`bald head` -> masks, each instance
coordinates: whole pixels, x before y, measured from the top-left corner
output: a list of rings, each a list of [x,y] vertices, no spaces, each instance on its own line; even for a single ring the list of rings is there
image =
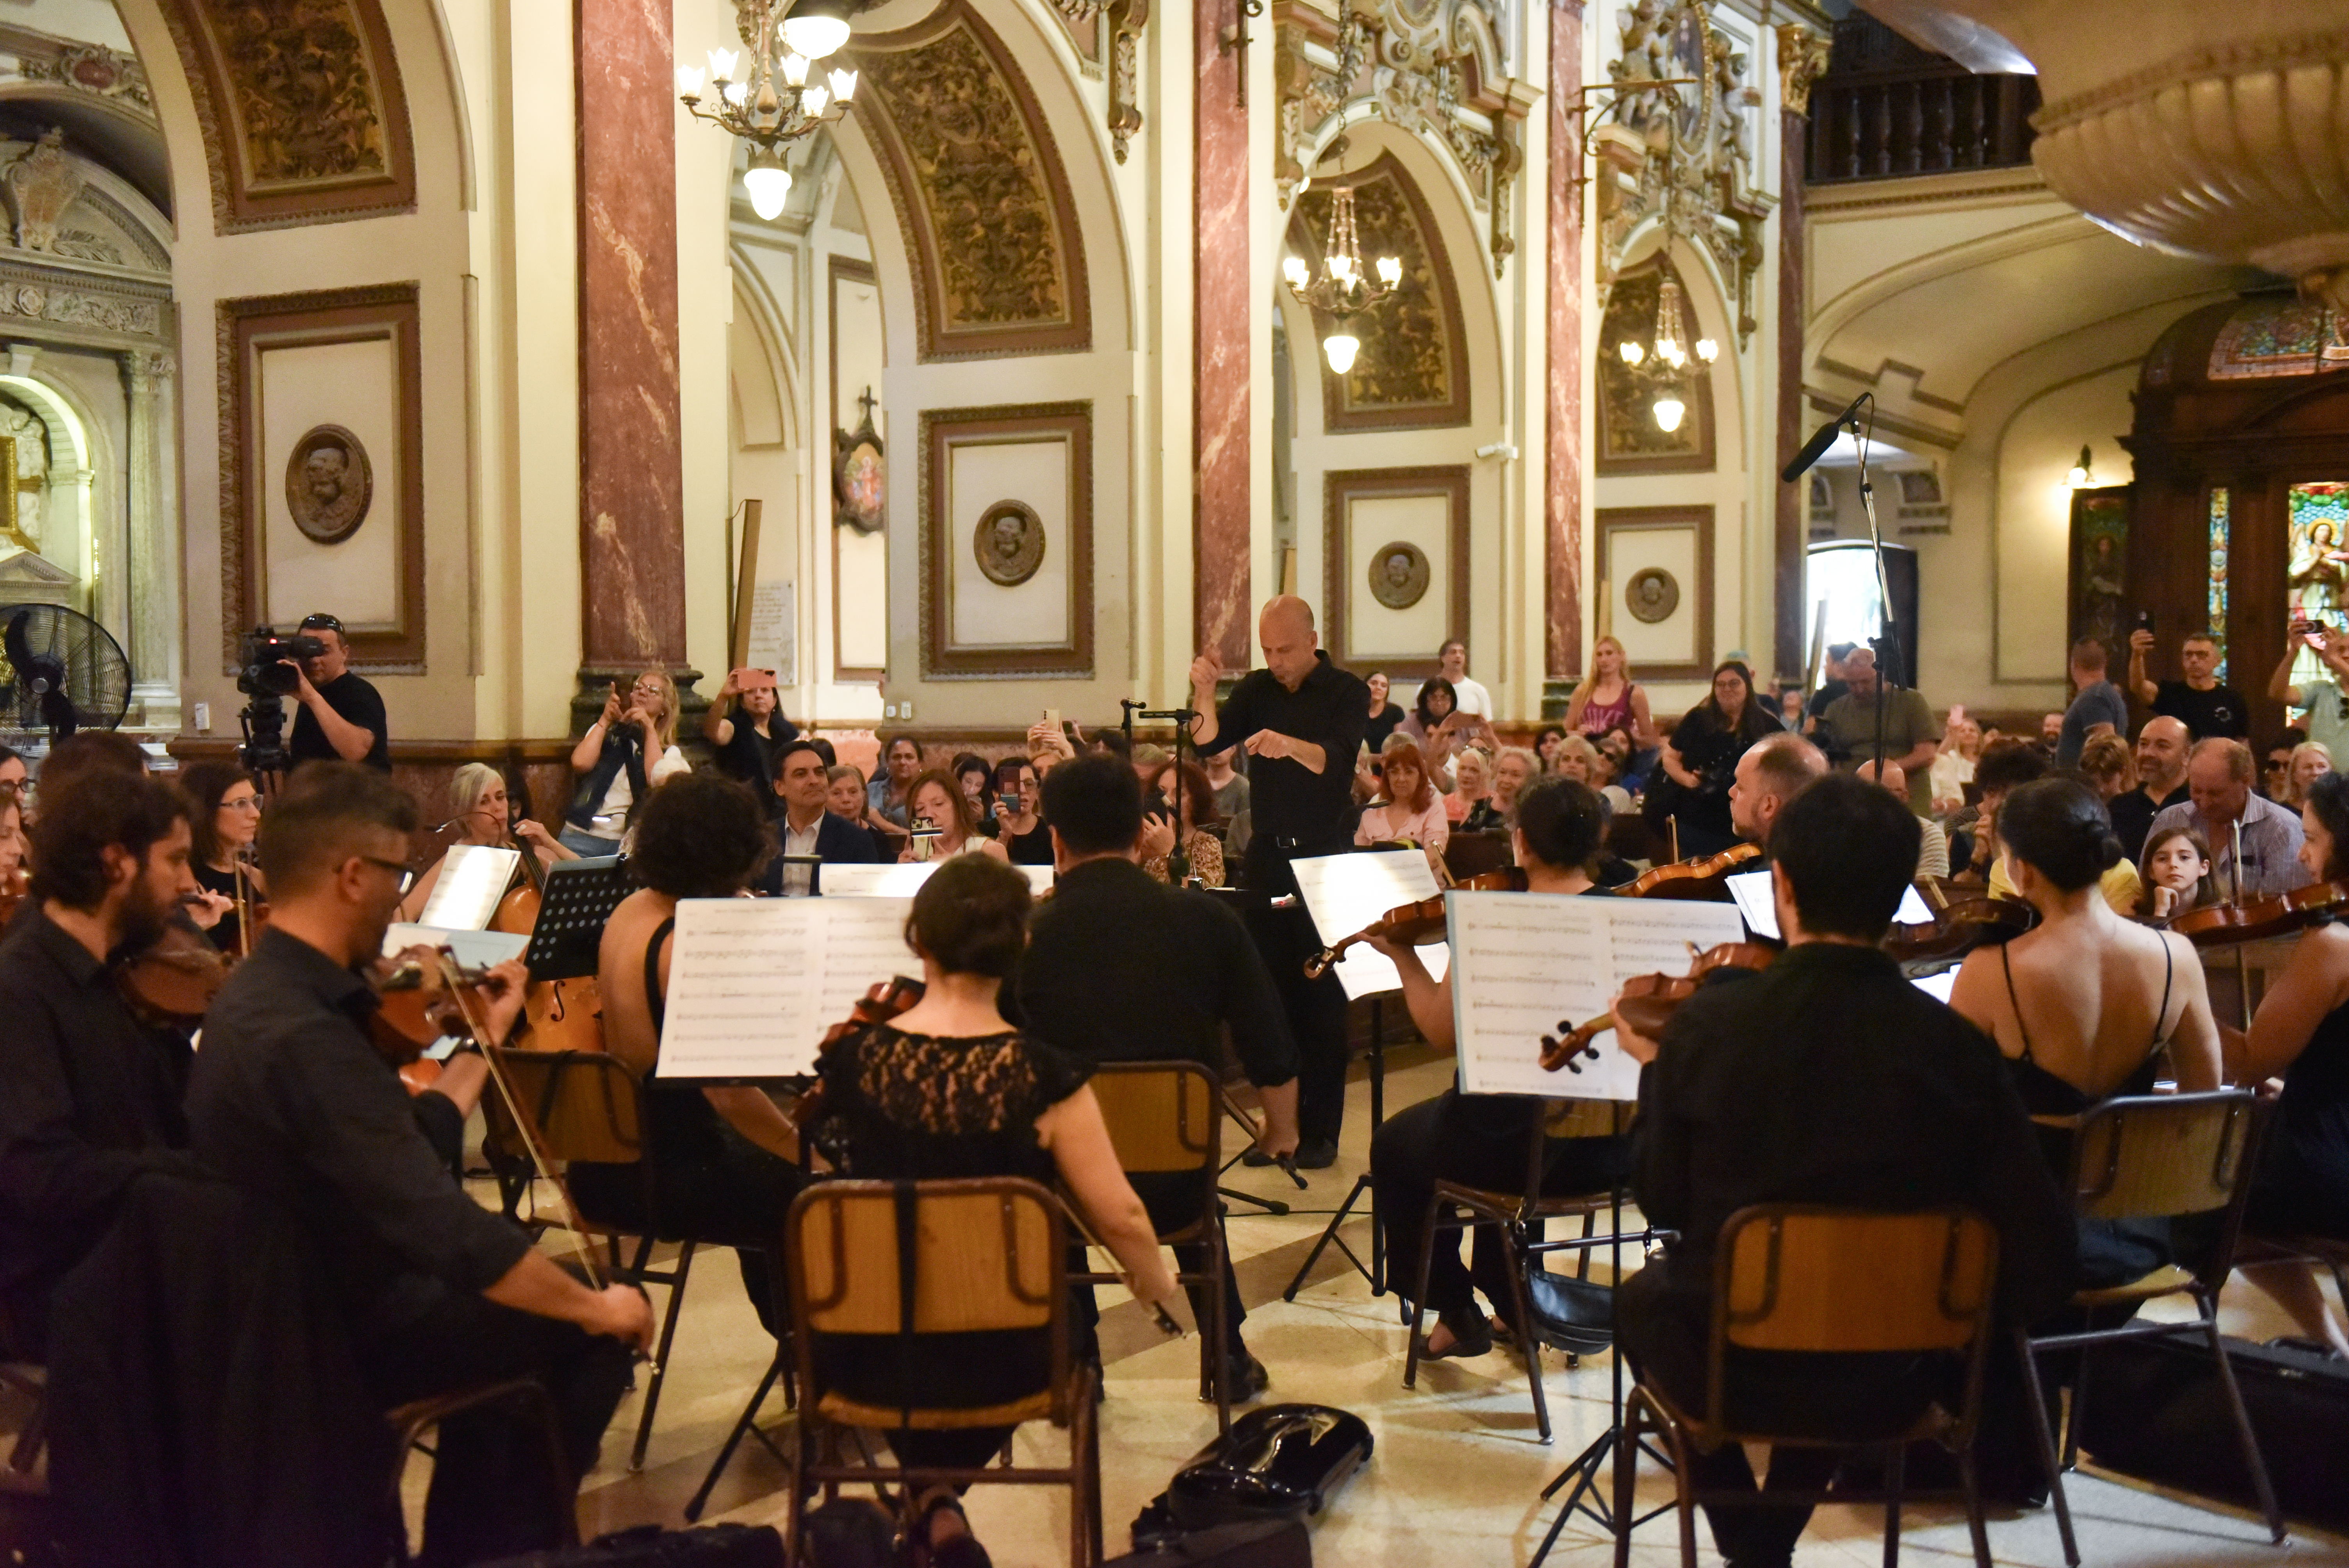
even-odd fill
[[[2172,717],[2159,717],[2150,719],[2139,733],[2136,748],[2136,758],[2142,789],[2158,801],[2171,793],[2184,781],[2190,736],[2184,723]]]
[[[1888,791],[1906,800],[1908,797],[1908,783],[1905,769],[1897,763],[1887,762],[1881,765],[1880,775],[1878,763],[1871,761],[1860,765],[1857,771],[1859,777],[1869,782],[1879,782]]]
[[[1315,667],[1318,643],[1312,609],[1301,597],[1284,593],[1267,602],[1259,615],[1259,639],[1268,670],[1287,688],[1296,690]]]

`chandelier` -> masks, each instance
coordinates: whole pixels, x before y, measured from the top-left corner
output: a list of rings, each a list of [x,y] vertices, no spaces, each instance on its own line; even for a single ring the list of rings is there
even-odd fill
[[[1401,260],[1392,255],[1378,258],[1374,283],[1364,268],[1357,236],[1351,187],[1341,185],[1333,190],[1331,213],[1319,275],[1313,274],[1303,259],[1291,253],[1282,261],[1284,277],[1294,297],[1307,307],[1332,318],[1332,331],[1321,343],[1331,371],[1341,376],[1353,366],[1361,345],[1348,326],[1350,317],[1387,299],[1401,284]]]
[[[782,211],[792,181],[783,156],[784,145],[841,118],[856,91],[856,71],[833,68],[824,82],[810,82],[815,64],[833,55],[850,37],[848,0],[739,0],[742,38],[749,46],[747,64],[740,51],[722,48],[709,50],[707,77],[717,101],[704,108],[704,68],[680,65],[675,75],[680,98],[689,112],[751,145],[743,183],[758,217],[771,222]]]
[[[1692,346],[1688,343],[1682,292],[1677,281],[1667,275],[1661,282],[1651,342],[1644,346],[1634,337],[1626,335],[1618,345],[1619,356],[1653,397],[1651,411],[1658,427],[1668,433],[1678,429],[1686,413],[1685,395],[1692,395],[1696,375],[1691,368],[1692,358],[1708,366],[1717,359],[1718,346],[1711,338],[1698,338]]]

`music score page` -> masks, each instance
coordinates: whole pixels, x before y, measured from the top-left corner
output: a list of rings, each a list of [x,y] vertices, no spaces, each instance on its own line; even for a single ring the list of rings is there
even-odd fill
[[[1325,948],[1377,923],[1388,911],[1439,896],[1440,892],[1426,857],[1421,851],[1406,849],[1299,859],[1291,862],[1299,892]],[[1401,989],[1401,978],[1392,961],[1364,944],[1350,948],[1333,967],[1349,999]],[[1446,972],[1447,955],[1440,941],[1417,949],[1431,975],[1440,980]]]
[[[1631,1100],[1637,1098],[1640,1064],[1619,1051],[1610,1030],[1593,1042],[1599,1053],[1552,1074],[1539,1065],[1542,1038],[1604,1015],[1623,982],[1641,974],[1687,974],[1692,963],[1691,944],[1698,951],[1744,939],[1744,925],[1734,904],[1528,893],[1455,892],[1446,895],[1460,1091]]]
[[[919,978],[923,966],[902,939],[909,898],[859,897],[837,899],[715,899],[678,901],[665,1020],[655,1075],[665,1079],[771,1079],[812,1075],[822,1037],[833,1025],[843,1021],[870,988],[896,975]]]

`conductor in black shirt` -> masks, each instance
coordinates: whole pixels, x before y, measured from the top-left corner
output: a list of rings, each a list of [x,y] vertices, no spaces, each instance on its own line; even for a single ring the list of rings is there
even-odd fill
[[[488,1382],[530,1377],[547,1388],[562,1426],[572,1481],[593,1465],[602,1435],[627,1380],[631,1349],[649,1346],[653,1324],[645,1296],[631,1286],[592,1290],[533,1247],[523,1229],[469,1197],[418,1123],[403,1085],[366,1032],[376,995],[353,968],[376,954],[407,882],[406,858],[417,809],[390,781],[349,763],[324,763],[297,771],[264,816],[258,850],[272,892],[272,923],[213,1002],[186,1099],[191,1149],[208,1166],[297,1219],[338,1290],[364,1378],[385,1408]],[[548,1546],[543,1454],[508,1408],[484,1408],[444,1422],[426,1511],[425,1563],[464,1563]],[[502,1039],[520,1010],[519,964],[493,970],[484,1006],[489,1036]]]
[[[1192,734],[1203,757],[1241,745],[1248,754],[1253,830],[1237,885],[1273,897],[1297,892],[1291,861],[1348,851],[1354,824],[1353,768],[1370,716],[1366,683],[1335,665],[1319,645],[1311,608],[1301,599],[1284,593],[1265,603],[1257,628],[1266,665],[1241,677],[1218,712],[1216,691],[1223,671],[1214,652],[1202,653],[1192,665]],[[1299,1053],[1299,1168],[1319,1170],[1334,1164],[1344,1109],[1347,1035],[1345,995],[1334,972],[1308,981],[1302,965],[1321,945],[1301,903],[1284,910],[1257,909],[1250,916],[1251,933],[1273,977]],[[1261,1150],[1250,1161],[1269,1162]]]
[[[287,738],[287,749],[296,766],[310,760],[346,760],[389,772],[387,710],[380,694],[373,685],[349,669],[349,645],[342,622],[330,613],[308,614],[300,624],[300,634],[318,639],[326,651],[307,659],[284,661],[294,667],[300,679],[295,694],[299,704]]]

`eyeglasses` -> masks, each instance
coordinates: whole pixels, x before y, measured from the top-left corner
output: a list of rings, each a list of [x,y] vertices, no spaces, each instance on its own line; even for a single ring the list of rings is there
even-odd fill
[[[262,802],[257,794],[241,798],[224,799],[219,804],[221,809],[249,810],[257,813],[262,810]]]
[[[395,872],[398,880],[398,891],[403,896],[411,889],[416,879],[416,872],[403,862],[375,856],[361,855],[357,858],[366,862]]]

